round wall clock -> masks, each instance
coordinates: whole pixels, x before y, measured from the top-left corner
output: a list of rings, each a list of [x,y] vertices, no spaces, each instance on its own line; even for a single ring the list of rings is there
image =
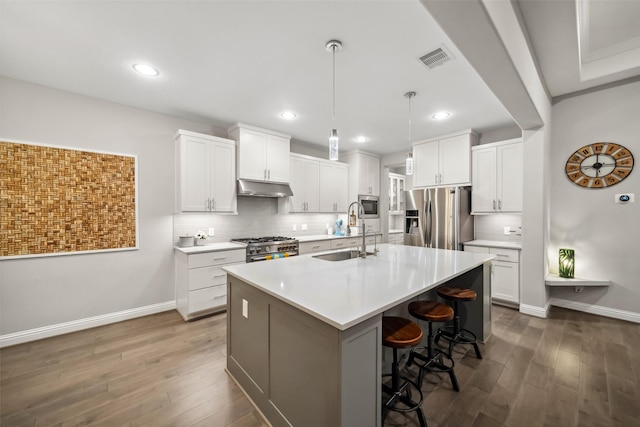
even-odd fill
[[[598,142],[583,147],[574,152],[569,158],[566,163],[565,170],[567,176],[573,183],[586,188],[601,188],[613,186],[626,178],[631,172],[633,168],[634,162],[633,156],[627,148],[618,144],[607,142]]]

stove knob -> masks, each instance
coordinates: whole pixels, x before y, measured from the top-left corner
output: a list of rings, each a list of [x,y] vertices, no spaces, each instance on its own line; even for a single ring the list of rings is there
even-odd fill
[[[266,252],[270,251],[270,247],[268,246],[266,246],[265,249]]]
[[[249,249],[249,254],[254,254],[255,252],[255,250],[253,249]]]

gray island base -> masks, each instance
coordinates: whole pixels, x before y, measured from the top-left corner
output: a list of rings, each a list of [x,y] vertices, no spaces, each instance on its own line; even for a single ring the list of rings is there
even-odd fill
[[[267,420],[274,426],[369,427],[381,425],[381,377],[385,358],[381,341],[381,321],[383,314],[396,312],[407,317],[405,305],[412,300],[435,298],[435,287],[449,283],[474,289],[479,295],[476,301],[464,304],[463,319],[469,329],[485,341],[490,335],[490,255],[382,244],[379,256],[335,262],[320,260],[308,256],[228,267],[227,371],[240,386]]]

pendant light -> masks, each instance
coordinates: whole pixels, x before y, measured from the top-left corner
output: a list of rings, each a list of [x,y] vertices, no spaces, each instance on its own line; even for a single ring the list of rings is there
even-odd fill
[[[333,94],[332,123],[332,128],[329,135],[329,159],[336,161],[338,160],[338,147],[339,141],[338,132],[335,126],[335,54],[342,49],[342,43],[337,40],[332,40],[326,43],[326,50],[332,53],[333,65],[333,73],[332,77],[333,83],[332,90]]]
[[[404,94],[404,95],[409,101],[409,112],[408,117],[409,115],[408,126],[408,142],[411,147],[411,99],[415,96],[417,92],[411,91]],[[406,175],[413,175],[413,155],[410,151],[407,156],[405,165],[406,171],[405,170]]]

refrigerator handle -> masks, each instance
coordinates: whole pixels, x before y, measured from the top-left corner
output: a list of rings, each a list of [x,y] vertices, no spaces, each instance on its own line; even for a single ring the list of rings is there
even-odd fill
[[[431,247],[432,222],[432,201],[430,197],[426,205],[426,219],[425,230],[426,234],[425,239],[425,246],[427,247]]]

